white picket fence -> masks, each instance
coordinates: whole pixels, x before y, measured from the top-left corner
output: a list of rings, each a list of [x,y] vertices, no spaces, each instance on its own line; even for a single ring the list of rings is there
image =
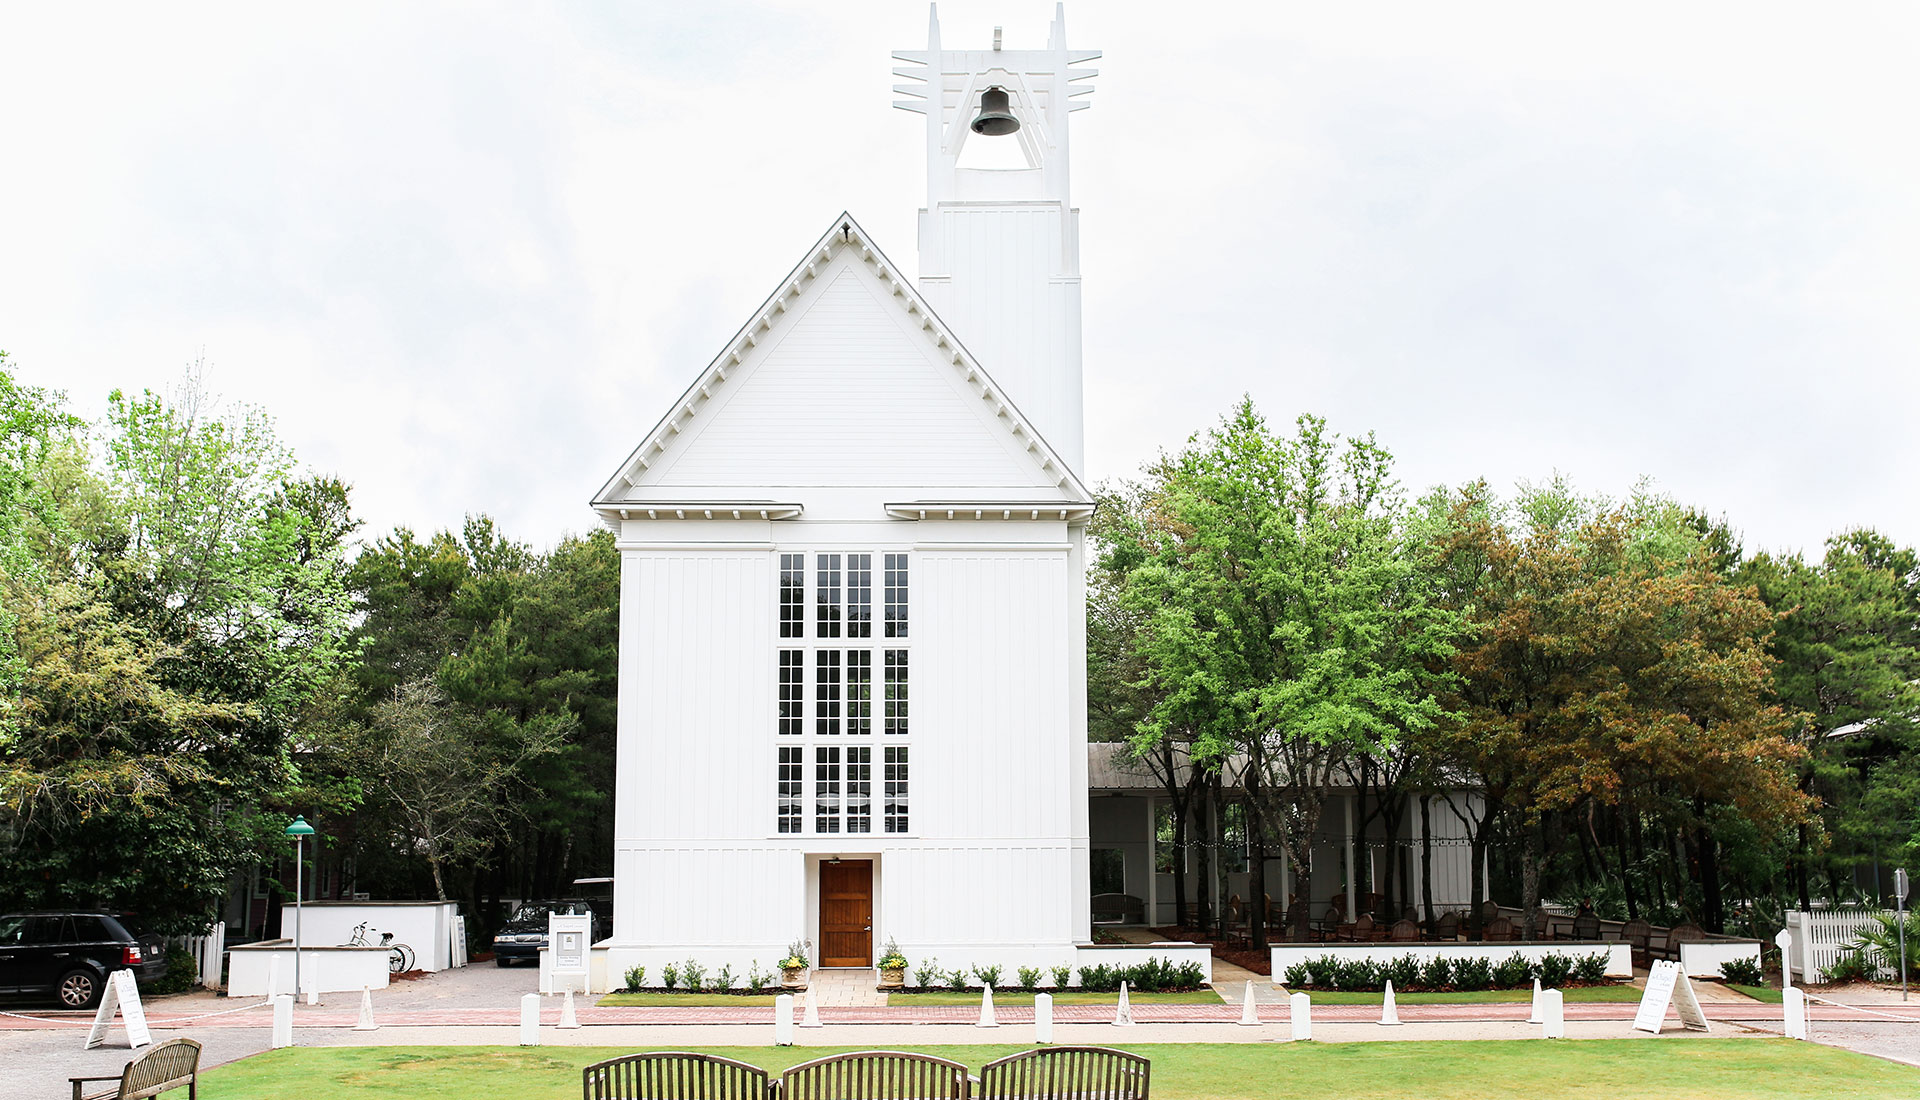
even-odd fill
[[[174,944],[185,948],[195,959],[200,984],[206,987],[216,989],[220,988],[225,951],[226,927],[225,922],[215,922],[206,935],[174,937]]]
[[[1860,942],[1861,931],[1879,927],[1878,916],[1894,917],[1892,910],[1837,909],[1817,911],[1790,911],[1786,913],[1786,930],[1793,938],[1784,963],[1792,966],[1797,979],[1804,982],[1822,981],[1825,971],[1835,965],[1851,946]]]

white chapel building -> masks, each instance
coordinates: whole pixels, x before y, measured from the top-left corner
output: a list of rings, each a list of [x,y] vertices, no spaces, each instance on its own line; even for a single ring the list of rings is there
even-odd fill
[[[904,108],[925,114],[928,197],[920,216],[917,278],[889,256],[850,215],[836,216],[597,494],[592,507],[616,532],[622,558],[614,927],[599,949],[607,975],[696,958],[711,968],[771,967],[792,940],[809,940],[815,967],[870,967],[889,938],[916,961],[936,956],[943,966],[1066,964],[1089,939],[1089,839],[1083,585],[1091,494],[1080,478],[1083,439],[1079,247],[1068,177],[1069,118],[1087,103],[1095,51],[1069,50],[1058,13],[1045,50],[943,50],[936,16],[926,50],[899,53]],[[1013,143],[1026,168],[962,168],[969,143]]]

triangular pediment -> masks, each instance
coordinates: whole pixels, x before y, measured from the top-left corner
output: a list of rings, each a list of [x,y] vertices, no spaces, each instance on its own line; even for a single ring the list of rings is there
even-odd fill
[[[810,488],[872,487],[901,490],[901,497],[1051,502],[1087,501],[1086,490],[897,270],[844,215],[663,419],[596,498],[597,506],[679,499],[715,499]]]

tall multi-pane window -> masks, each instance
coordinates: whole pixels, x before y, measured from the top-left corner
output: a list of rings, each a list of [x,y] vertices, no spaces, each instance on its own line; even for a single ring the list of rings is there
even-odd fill
[[[846,559],[846,637],[851,638],[868,638],[872,636],[872,554],[847,554]]]
[[[841,554],[817,554],[816,559],[816,637],[821,638],[841,638]]]
[[[908,555],[903,553],[884,554],[885,636],[891,638],[904,638],[908,636]]]
[[[778,751],[778,833],[802,833],[802,802],[804,787],[804,749],[798,746],[781,746]]]
[[[904,735],[908,733],[908,651],[903,649],[890,649],[885,652],[884,708],[884,732],[890,735]]]
[[[883,806],[884,828],[887,833],[904,833],[908,831],[908,812],[909,748],[904,745],[887,745],[884,750],[883,777]]]
[[[867,746],[849,746],[846,750],[846,768],[845,831],[849,833],[871,833],[872,798],[872,748]]]
[[[908,554],[856,552],[779,553],[778,558],[777,718],[779,772],[776,805],[776,832],[786,834],[907,833],[906,795]],[[871,640],[877,635],[894,640],[877,649]],[[873,744],[877,733],[889,736],[885,747]],[[812,785],[811,811],[806,808],[808,782]]]
[[[841,748],[822,746],[815,749],[815,833],[840,833],[842,820],[841,767]]]
[[[780,559],[780,617],[779,636],[783,638],[804,638],[805,604],[805,554],[781,554]]]

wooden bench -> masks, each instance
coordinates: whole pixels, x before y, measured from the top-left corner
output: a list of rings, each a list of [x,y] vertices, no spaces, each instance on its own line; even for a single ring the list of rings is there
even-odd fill
[[[70,1077],[73,1100],[143,1100],[183,1086],[188,1090],[189,1100],[197,1100],[197,1066],[202,1047],[198,1041],[185,1038],[176,1038],[151,1047],[128,1063],[120,1075],[113,1077]],[[116,1082],[116,1088],[90,1093],[84,1090],[86,1085],[109,1081]]]
[[[799,1064],[786,1070],[779,1079],[778,1094],[783,1100],[842,1100],[855,1097],[865,1100],[969,1100],[971,1080],[964,1065],[937,1057],[892,1051],[867,1051],[831,1056]]]
[[[730,1059],[697,1053],[668,1051],[631,1055],[591,1064],[583,1069],[583,1100],[609,1100],[644,1097],[659,1100],[765,1100],[770,1096],[769,1077],[764,1069]]]
[[[1145,905],[1141,898],[1121,893],[1107,893],[1092,896],[1090,904],[1092,922],[1099,924],[1145,924]]]
[[[1109,1048],[1069,1046],[1032,1050],[1011,1055],[989,1063],[980,1072],[978,1097],[988,1100],[1149,1100],[1150,1062],[1146,1058]]]

